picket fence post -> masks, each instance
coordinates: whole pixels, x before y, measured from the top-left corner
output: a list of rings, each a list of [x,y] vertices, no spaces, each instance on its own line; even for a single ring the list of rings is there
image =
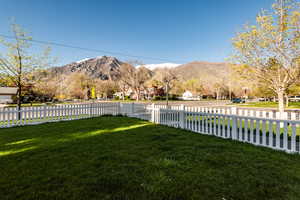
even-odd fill
[[[237,139],[237,116],[235,115],[233,116],[232,117],[232,139],[235,140]],[[230,125],[228,128],[230,129]]]
[[[237,115],[237,107],[233,106],[235,107],[231,107],[231,115]]]
[[[46,111],[47,107],[46,109],[46,104],[44,104],[43,109],[43,115],[42,119],[45,120],[46,118]]]
[[[122,115],[121,109],[122,105],[122,103],[120,102],[118,102],[118,108],[117,106],[118,111],[117,109],[117,115]]]
[[[157,123],[160,124],[161,124],[161,108],[158,108],[157,113]]]
[[[185,129],[185,105],[181,104],[180,108],[179,117],[180,124],[180,128]]]
[[[91,117],[92,104],[90,102],[88,112],[89,113],[89,117]]]
[[[155,105],[154,102],[151,106],[151,122],[153,122],[154,124],[155,120]]]
[[[131,115],[135,114],[134,113],[134,103],[131,103]]]
[[[121,102],[119,102],[118,109],[118,115],[122,115],[122,106],[123,106]]]

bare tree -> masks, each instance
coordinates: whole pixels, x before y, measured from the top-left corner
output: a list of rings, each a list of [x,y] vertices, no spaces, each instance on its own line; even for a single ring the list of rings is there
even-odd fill
[[[108,97],[112,96],[115,92],[116,90],[117,92],[117,83],[113,81],[109,80],[96,80],[96,93],[107,99]]]
[[[80,72],[75,72],[65,77],[64,81],[62,84],[63,89],[64,87],[64,92],[68,98],[89,99],[90,99],[91,95],[91,88],[95,85],[94,80],[90,78],[87,74]]]
[[[117,81],[117,85],[119,89],[120,91],[121,89],[122,97],[123,102],[125,99],[126,92],[128,91],[128,87],[126,83],[127,82],[122,81],[124,80],[119,77],[119,80]]]
[[[156,73],[157,75],[157,79],[162,82],[165,87],[166,93],[166,103],[168,106],[169,102],[169,92],[172,87],[174,82],[178,79],[178,76],[174,70],[175,69],[169,68],[161,68],[163,69],[159,69]]]
[[[17,24],[12,22],[11,27],[11,32],[13,33],[14,41],[8,42],[0,38],[0,43],[4,45],[7,49],[7,55],[0,55],[0,73],[6,74],[14,83],[18,88],[17,99],[18,111],[22,110],[21,109],[22,95],[22,88],[24,85],[24,81],[25,75],[31,72],[36,69],[44,67],[49,66],[48,57],[50,52],[50,48],[46,48],[44,52],[40,56],[30,53],[29,50],[31,46],[30,41],[33,39]],[[18,120],[21,117],[19,111]]]
[[[133,90],[136,96],[136,100],[139,101],[141,96],[141,91],[145,89],[145,83],[152,77],[153,73],[149,70],[143,66],[141,66],[137,68],[132,65],[128,63],[125,63],[121,66],[120,71],[120,80],[130,88]]]

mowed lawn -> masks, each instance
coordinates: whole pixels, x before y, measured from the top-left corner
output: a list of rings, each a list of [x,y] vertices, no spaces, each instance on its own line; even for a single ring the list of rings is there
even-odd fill
[[[0,129],[0,200],[8,199],[27,200],[33,199],[50,200],[94,199],[143,200],[154,200],[217,199],[221,200],[238,199],[286,199],[300,199],[300,156],[287,154],[269,149],[242,143],[153,124],[132,118],[108,116],[97,118],[5,129]]]
[[[266,108],[271,108],[278,109],[278,102],[248,102],[244,104],[230,104],[233,105],[244,107],[249,107]],[[285,109],[300,109],[300,102],[289,102],[289,106]]]

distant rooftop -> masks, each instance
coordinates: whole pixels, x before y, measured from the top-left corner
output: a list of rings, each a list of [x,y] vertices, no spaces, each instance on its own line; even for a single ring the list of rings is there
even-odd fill
[[[18,89],[15,87],[0,87],[0,95],[15,95],[16,94]]]

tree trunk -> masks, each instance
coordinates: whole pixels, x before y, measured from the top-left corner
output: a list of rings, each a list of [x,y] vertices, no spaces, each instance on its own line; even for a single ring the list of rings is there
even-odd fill
[[[18,84],[18,89],[17,102],[17,106],[18,114],[17,119],[20,120],[21,118],[21,102],[22,104],[21,100],[22,94],[21,96],[22,89],[20,81]]]
[[[285,99],[286,101],[285,103],[286,109],[289,105],[289,98],[287,94],[285,94]]]
[[[232,94],[231,87],[231,83],[229,86],[229,99],[231,102],[232,98]]]
[[[217,89],[216,92],[216,100],[219,100],[219,89]]]
[[[22,93],[21,95],[22,91],[22,82],[21,84],[22,78],[22,59],[19,48],[17,48],[18,57],[19,61],[18,78],[17,82],[18,90],[18,100],[17,104],[18,114],[18,120],[22,119],[21,118],[21,101]]]
[[[139,101],[140,99],[140,91],[138,90],[136,90],[136,101]]]
[[[166,104],[168,107],[169,101],[169,88],[167,83],[166,88]]]
[[[278,107],[280,115],[280,119],[284,119],[284,91],[281,89],[280,88],[277,92],[278,98]]]

